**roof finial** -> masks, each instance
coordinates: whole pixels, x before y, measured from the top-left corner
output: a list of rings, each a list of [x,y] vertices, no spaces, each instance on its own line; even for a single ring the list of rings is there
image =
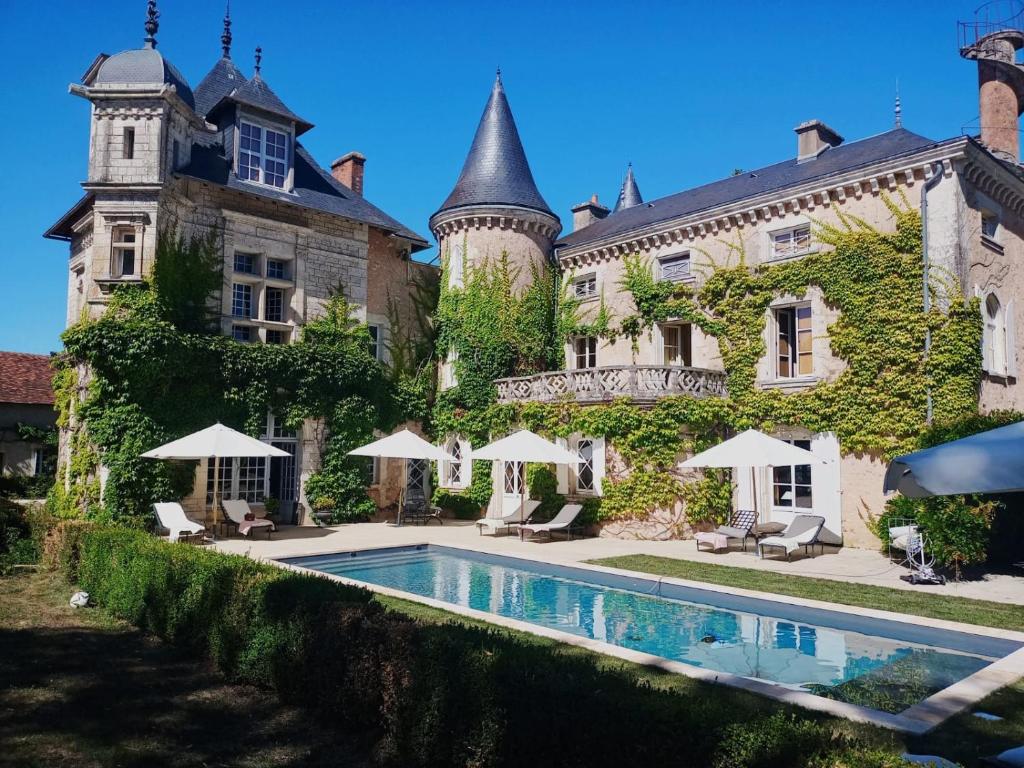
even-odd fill
[[[257,46],[255,50],[255,67],[254,69],[255,75],[259,75],[261,70],[262,50],[261,46]]]
[[[159,27],[158,19],[160,15],[157,9],[157,4],[156,0],[148,0],[147,11],[147,18],[144,26],[147,36],[144,38],[145,48],[155,48],[157,44],[155,36]]]
[[[901,101],[899,93],[899,84],[897,78],[896,85],[895,107],[894,111],[895,117],[894,124],[894,128],[898,129],[902,127],[902,112]]]
[[[223,58],[230,58],[230,49],[232,41],[230,11],[230,3],[228,0],[226,8],[223,31],[221,39],[223,54]]]

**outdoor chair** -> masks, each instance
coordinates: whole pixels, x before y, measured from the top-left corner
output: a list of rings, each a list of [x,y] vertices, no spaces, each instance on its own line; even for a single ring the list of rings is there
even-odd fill
[[[806,555],[808,548],[818,543],[823,553],[823,544],[817,540],[825,522],[823,517],[814,515],[796,515],[786,528],[780,535],[766,537],[758,542],[758,552],[763,559],[765,547],[784,549],[788,561],[792,552],[803,546]]]
[[[567,535],[567,540],[571,540],[573,530],[581,527],[576,521],[582,509],[582,504],[566,504],[551,521],[544,523],[536,523],[520,524],[518,528],[521,540],[525,539],[527,533],[531,536],[546,532],[550,537],[555,531],[564,531]]]
[[[540,500],[526,499],[521,508],[520,500],[509,498],[504,500],[502,507],[494,514],[489,514],[475,522],[479,532],[482,536],[486,529],[494,536],[500,531],[508,532],[510,525],[527,522],[540,504]]]
[[[256,517],[250,510],[248,503],[243,499],[236,499],[232,500],[222,500],[221,505],[230,523],[235,526],[241,535],[250,535],[254,530],[265,529],[269,540],[272,532],[276,530],[276,525],[269,519]],[[252,519],[246,519],[251,515]]]
[[[405,499],[402,512],[402,522],[421,523],[425,525],[432,520],[436,520],[442,526],[441,508],[430,504],[426,497],[421,494],[411,494]]]
[[[188,518],[179,502],[165,502],[163,503],[154,503],[154,509],[160,526],[169,531],[168,541],[175,542],[182,538],[186,539],[198,536],[202,538],[206,532],[205,526]]]
[[[734,513],[729,525],[720,525],[712,532],[701,532],[696,535],[697,547],[699,551],[703,545],[715,550],[727,548],[729,539],[740,539],[745,552],[747,537],[753,538],[752,530],[756,520],[756,513],[751,510],[739,510]]]

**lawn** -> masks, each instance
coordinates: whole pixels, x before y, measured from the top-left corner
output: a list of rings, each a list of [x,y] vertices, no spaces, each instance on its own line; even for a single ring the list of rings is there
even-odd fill
[[[594,564],[651,574],[840,604],[882,610],[1024,632],[1024,606],[870,585],[784,574],[768,571],[696,562],[687,560],[645,555],[627,555],[588,561]]]
[[[0,579],[0,711],[0,765],[20,766],[229,766],[367,766],[366,750],[333,729],[320,727],[305,711],[282,705],[272,693],[226,682],[210,669],[160,641],[110,617],[100,609],[72,609],[67,603],[72,590],[56,574],[26,572]]]

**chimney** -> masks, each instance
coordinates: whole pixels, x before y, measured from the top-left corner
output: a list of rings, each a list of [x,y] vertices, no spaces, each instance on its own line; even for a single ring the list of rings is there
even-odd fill
[[[813,160],[830,147],[840,146],[844,139],[832,129],[819,120],[810,120],[800,124],[794,129],[798,137],[798,150],[797,163]]]
[[[961,48],[961,57],[978,61],[980,127],[981,131],[980,141],[994,154],[1015,163],[1019,162],[1020,155],[1018,118],[1024,105],[1024,69],[1016,63],[1016,51],[1024,47],[1024,32],[1012,29],[1004,29],[978,38],[972,43]]]
[[[573,232],[577,231],[597,221],[606,217],[611,212],[608,208],[598,202],[598,195],[594,194],[589,201],[578,204],[571,208],[573,215]]]
[[[358,152],[352,151],[336,159],[331,165],[331,170],[334,178],[351,189],[359,196],[363,196],[365,156]]]

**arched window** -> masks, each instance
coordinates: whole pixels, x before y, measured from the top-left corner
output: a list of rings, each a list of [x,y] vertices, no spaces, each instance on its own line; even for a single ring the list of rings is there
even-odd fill
[[[451,436],[445,444],[444,449],[454,460],[440,462],[439,473],[442,487],[460,489],[468,487],[471,480],[471,448],[469,442],[458,436]]]
[[[995,293],[990,293],[985,299],[983,311],[985,324],[984,331],[984,367],[990,373],[998,375],[1006,375],[1008,356],[1006,311]]]

